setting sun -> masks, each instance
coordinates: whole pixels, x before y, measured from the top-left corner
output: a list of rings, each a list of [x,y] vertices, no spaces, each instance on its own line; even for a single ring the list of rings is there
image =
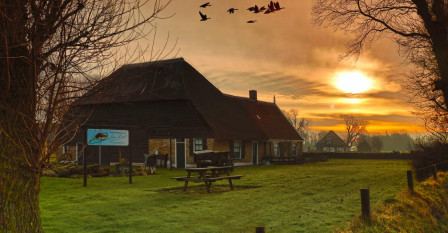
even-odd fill
[[[336,77],[334,85],[343,92],[355,94],[360,93],[367,91],[372,88],[372,83],[371,79],[366,76],[361,72],[357,71],[351,71],[347,72],[341,72],[336,75]]]

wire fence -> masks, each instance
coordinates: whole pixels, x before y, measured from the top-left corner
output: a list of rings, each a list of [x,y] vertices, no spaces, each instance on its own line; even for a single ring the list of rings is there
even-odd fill
[[[373,196],[373,197],[383,191],[379,185],[387,182],[402,186],[403,188],[407,188],[413,190],[413,185],[412,176],[407,175],[400,172],[395,172],[388,174],[380,174],[378,178],[369,182],[362,186],[348,187],[347,191],[343,193],[338,193],[332,196],[333,198],[326,200],[322,202],[318,203],[319,209],[309,209],[302,213],[304,214],[298,214],[295,218],[289,219],[284,219],[278,223],[267,227],[261,226],[256,226],[256,233],[264,233],[266,228],[272,230],[276,228],[280,227],[284,225],[294,224],[304,219],[304,217],[312,215],[313,213],[320,212],[322,209],[333,208],[336,206],[344,206],[347,201],[358,201],[363,198],[361,193],[361,197],[356,195],[360,195],[360,190],[366,189],[373,191],[369,193]],[[437,166],[448,163],[448,160],[436,163],[420,168],[413,170],[416,171],[427,169],[432,169],[434,179],[437,179]],[[364,205],[365,200],[361,200],[360,204],[360,210],[365,208],[361,204]],[[369,208],[370,213],[370,196],[368,200]],[[405,185],[407,180],[407,186]],[[410,171],[406,172],[409,173]],[[364,216],[364,210],[363,213]]]

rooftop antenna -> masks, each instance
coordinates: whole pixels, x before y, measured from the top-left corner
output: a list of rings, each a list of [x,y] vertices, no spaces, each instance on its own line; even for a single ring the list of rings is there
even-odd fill
[[[273,98],[273,103],[276,103],[276,99],[275,94]]]

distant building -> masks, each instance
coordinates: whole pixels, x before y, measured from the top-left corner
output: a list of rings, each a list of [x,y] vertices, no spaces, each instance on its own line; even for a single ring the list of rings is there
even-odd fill
[[[362,140],[362,141],[358,143],[357,148],[357,152],[372,152],[372,147],[366,140]]]
[[[323,137],[317,142],[315,147],[317,151],[330,152],[344,152],[347,146],[347,144],[332,130]]]

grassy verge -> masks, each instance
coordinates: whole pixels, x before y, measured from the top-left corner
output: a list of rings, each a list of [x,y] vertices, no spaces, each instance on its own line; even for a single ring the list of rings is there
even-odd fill
[[[134,184],[128,184],[128,177],[90,178],[87,187],[82,187],[82,179],[57,178],[43,177],[40,199],[42,222],[46,232],[207,232],[254,232],[256,226],[264,226],[267,232],[332,232],[337,228],[344,228],[360,211],[360,201],[359,188],[370,187],[372,207],[386,200],[395,197],[398,192],[406,187],[406,171],[409,167],[406,161],[376,160],[330,160],[327,162],[301,165],[267,166],[236,168],[233,174],[246,175],[240,180],[233,181],[237,190],[229,191],[229,187],[224,180],[213,184],[211,194],[207,194],[203,185],[195,184],[185,193],[179,190],[183,183],[168,178],[186,175],[186,171],[159,169],[157,175],[134,177]]]
[[[435,182],[433,178],[428,179],[415,188],[415,192],[403,191],[395,198],[390,198],[385,201],[383,205],[379,205],[372,215],[372,221],[368,224],[362,221],[358,217],[352,222],[351,226],[344,230],[340,230],[337,232],[362,232],[366,233],[401,232],[448,232],[448,173],[444,173],[438,172],[438,178]]]

